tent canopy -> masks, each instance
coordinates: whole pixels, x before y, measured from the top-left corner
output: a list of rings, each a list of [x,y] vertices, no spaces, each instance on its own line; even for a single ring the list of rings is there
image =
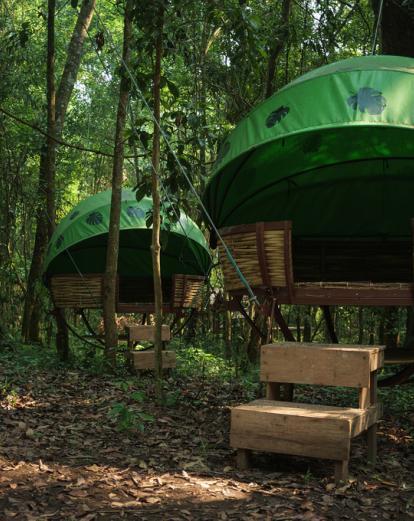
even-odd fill
[[[44,268],[45,277],[55,274],[88,273],[101,273],[105,272],[106,252],[111,202],[111,189],[92,196],[79,203],[58,225],[50,241]],[[150,248],[152,231],[146,224],[146,218],[152,207],[152,199],[147,197],[138,202],[132,190],[124,189],[122,195],[120,226],[120,248],[118,262],[118,273],[123,276],[142,277],[152,277],[152,265]],[[192,275],[205,275],[209,270],[211,259],[207,244],[201,231],[191,219],[181,212],[179,222],[171,224],[165,218],[162,226],[161,237],[162,246],[161,257],[161,270],[163,278],[169,278],[176,273]]]
[[[348,59],[319,68],[295,80],[255,108],[234,130],[222,145],[212,178],[204,195],[204,201],[215,223],[219,227],[263,221],[292,220],[294,235],[306,237],[410,237],[410,218],[414,217],[413,199],[414,187],[414,59],[394,56],[367,56]]]

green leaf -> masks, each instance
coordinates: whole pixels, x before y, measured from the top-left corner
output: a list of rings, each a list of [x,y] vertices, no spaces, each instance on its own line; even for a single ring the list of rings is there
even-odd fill
[[[153,422],[155,418],[151,415],[147,413],[140,412],[138,414],[141,420],[144,421]]]
[[[141,391],[136,391],[131,394],[131,399],[138,402],[143,402],[145,399],[145,394]]]
[[[141,184],[136,187],[136,199],[138,202],[142,200],[148,193],[149,189],[147,182],[143,181]]]
[[[174,98],[178,98],[179,96],[179,89],[176,84],[171,81],[167,79],[166,82],[167,82],[167,86],[170,92],[173,96]]]

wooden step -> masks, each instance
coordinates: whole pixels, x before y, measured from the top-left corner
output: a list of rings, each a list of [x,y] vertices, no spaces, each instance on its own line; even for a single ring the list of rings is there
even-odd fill
[[[154,342],[155,338],[155,326],[151,325],[135,325],[127,327],[130,342],[146,341],[150,341]],[[167,325],[161,325],[161,333],[162,341],[170,341],[171,337],[170,327]]]
[[[384,358],[384,346],[355,346],[340,344],[324,344],[288,342],[261,346],[261,359],[260,380],[267,382],[292,383],[316,385],[343,386],[361,388],[370,386],[370,373],[382,367]]]
[[[230,443],[232,447],[236,448],[339,460],[348,460],[350,451],[350,440],[375,423],[380,415],[380,409],[375,406],[365,409],[285,402],[261,399],[231,409],[231,424]]]
[[[147,350],[143,351],[130,351],[130,355],[132,362],[134,368],[139,370],[150,369],[155,369],[155,354],[154,350]],[[167,369],[176,367],[176,355],[175,351],[168,350],[162,351],[162,361],[163,369]]]

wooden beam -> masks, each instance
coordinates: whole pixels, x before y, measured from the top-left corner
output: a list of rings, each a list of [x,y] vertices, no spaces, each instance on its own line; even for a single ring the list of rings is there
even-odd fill
[[[276,304],[274,307],[274,317],[281,330],[284,337],[286,341],[291,342],[295,342],[295,338],[284,318],[278,305]]]

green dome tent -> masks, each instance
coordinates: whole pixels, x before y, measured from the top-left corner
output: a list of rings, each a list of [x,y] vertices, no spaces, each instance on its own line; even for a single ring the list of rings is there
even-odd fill
[[[44,268],[44,273],[47,283],[59,276],[74,276],[73,281],[83,277],[94,274],[101,274],[105,273],[106,252],[111,201],[111,191],[109,190],[89,197],[78,204],[58,225],[50,241]],[[138,202],[132,190],[124,189],[122,195],[120,226],[120,245],[118,263],[118,273],[120,280],[120,299],[124,301],[151,301],[152,283],[151,239],[152,231],[146,224],[146,218],[152,207],[152,200],[147,197]],[[164,284],[167,290],[171,288],[172,278],[176,275],[205,277],[209,270],[211,261],[209,250],[202,232],[191,219],[181,212],[179,221],[169,225],[164,221],[161,234],[162,249],[161,254],[161,270]]]
[[[292,235],[306,237],[410,237],[410,220],[414,215],[413,193],[414,183],[414,59],[394,56],[367,56],[348,59],[319,68],[295,80],[255,108],[234,130],[222,145],[212,178],[204,195],[204,202],[218,228],[261,221],[292,220]]]

